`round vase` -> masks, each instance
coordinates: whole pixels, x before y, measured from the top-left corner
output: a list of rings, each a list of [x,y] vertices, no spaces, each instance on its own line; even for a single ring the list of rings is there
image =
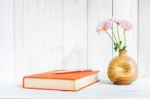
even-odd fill
[[[138,68],[136,63],[132,58],[127,55],[127,51],[123,50],[121,50],[120,52],[119,50],[119,55],[113,58],[109,64],[108,70],[107,74],[108,72],[108,76],[111,81],[115,84],[123,85],[130,84],[137,79],[138,73]]]

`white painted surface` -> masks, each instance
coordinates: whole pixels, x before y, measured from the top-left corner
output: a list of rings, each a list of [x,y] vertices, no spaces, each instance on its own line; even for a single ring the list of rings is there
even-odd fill
[[[112,0],[88,0],[88,65],[92,68],[99,70],[100,70],[101,74],[100,75],[101,78],[107,78],[107,70],[110,59],[111,61],[112,55],[112,45],[111,41],[108,36],[104,33],[100,33],[99,36],[97,32],[96,34],[96,27],[98,23],[104,20],[106,20],[112,16]]]
[[[85,0],[15,0],[15,57],[16,73],[20,76],[36,72],[48,71],[49,70],[63,68],[71,69],[73,68],[75,69],[87,66],[87,1]]]
[[[62,39],[63,45],[62,43],[63,50],[62,55],[63,53],[63,65],[62,63],[63,68],[72,69],[76,69],[83,68],[87,66],[87,0],[63,0],[63,9],[62,13],[63,15],[62,22],[63,20],[62,29]]]
[[[8,79],[10,79],[7,77],[13,77],[14,75],[14,66],[13,68],[14,64],[14,41],[13,37],[14,39],[13,22],[13,1],[11,0],[0,0],[0,80],[1,78]],[[5,78],[4,77],[5,74]]]
[[[122,86],[118,85],[114,85],[108,82],[100,82],[86,88],[78,92],[69,92],[61,91],[43,90],[23,89],[20,85],[15,85],[17,84],[13,83],[13,80],[6,83],[0,84],[0,98],[17,98],[21,99],[24,98],[31,99],[35,98],[42,99],[48,98],[49,99],[149,99],[150,97],[150,80],[146,79],[139,79],[139,80],[134,83],[135,84],[130,85],[126,85]]]
[[[62,30],[62,2],[58,2],[58,0],[15,0],[15,60],[16,70],[17,74],[22,76],[28,73],[29,74],[31,73],[44,71],[59,68],[62,64],[62,36],[61,32]]]
[[[149,67],[150,61],[150,8],[149,4],[150,6],[150,1],[148,0],[140,0],[139,5],[139,19],[140,17],[139,24],[140,22],[139,27],[139,42],[138,40],[139,46],[139,66],[140,64],[139,69],[142,71],[140,72],[142,77],[148,77],[148,78],[150,77],[149,72],[150,74],[150,65]]]

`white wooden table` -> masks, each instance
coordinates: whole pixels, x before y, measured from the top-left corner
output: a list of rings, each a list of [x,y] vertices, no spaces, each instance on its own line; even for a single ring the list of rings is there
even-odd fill
[[[102,81],[97,83],[82,90],[78,92],[68,92],[60,91],[44,90],[26,89],[24,89],[20,86],[22,85],[17,85],[13,82],[12,81],[8,81],[5,83],[0,82],[0,98],[7,99],[11,98],[16,99],[16,98],[20,99],[24,98],[25,99],[29,98],[36,99],[34,98],[43,99],[47,98],[50,99],[150,99],[150,80],[148,79],[138,79],[136,82],[131,85],[114,85],[110,83],[108,82],[110,81]]]

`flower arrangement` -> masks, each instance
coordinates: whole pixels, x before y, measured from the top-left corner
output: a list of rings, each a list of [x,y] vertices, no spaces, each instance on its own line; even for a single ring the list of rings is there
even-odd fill
[[[106,32],[106,33],[108,36],[113,42],[114,46],[114,50],[117,51],[123,50],[127,50],[126,39],[126,32],[131,30],[132,28],[132,24],[128,21],[124,19],[122,20],[115,18],[111,18],[98,24],[96,28],[96,32]],[[120,28],[124,31],[122,31],[122,36],[123,34],[124,38],[122,41],[120,37],[120,33],[119,29],[120,31],[119,27]],[[112,35],[109,33],[111,30],[112,34]],[[115,29],[116,27],[116,32],[113,31],[115,31],[114,27]]]

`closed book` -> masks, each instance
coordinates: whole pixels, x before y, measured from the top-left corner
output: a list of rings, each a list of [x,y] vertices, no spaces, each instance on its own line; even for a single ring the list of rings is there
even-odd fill
[[[77,71],[65,72],[53,71],[47,72],[25,76],[23,79],[23,88],[38,89],[56,90],[71,91],[77,91],[88,86],[97,82],[98,80],[98,71],[89,70],[87,71]]]

